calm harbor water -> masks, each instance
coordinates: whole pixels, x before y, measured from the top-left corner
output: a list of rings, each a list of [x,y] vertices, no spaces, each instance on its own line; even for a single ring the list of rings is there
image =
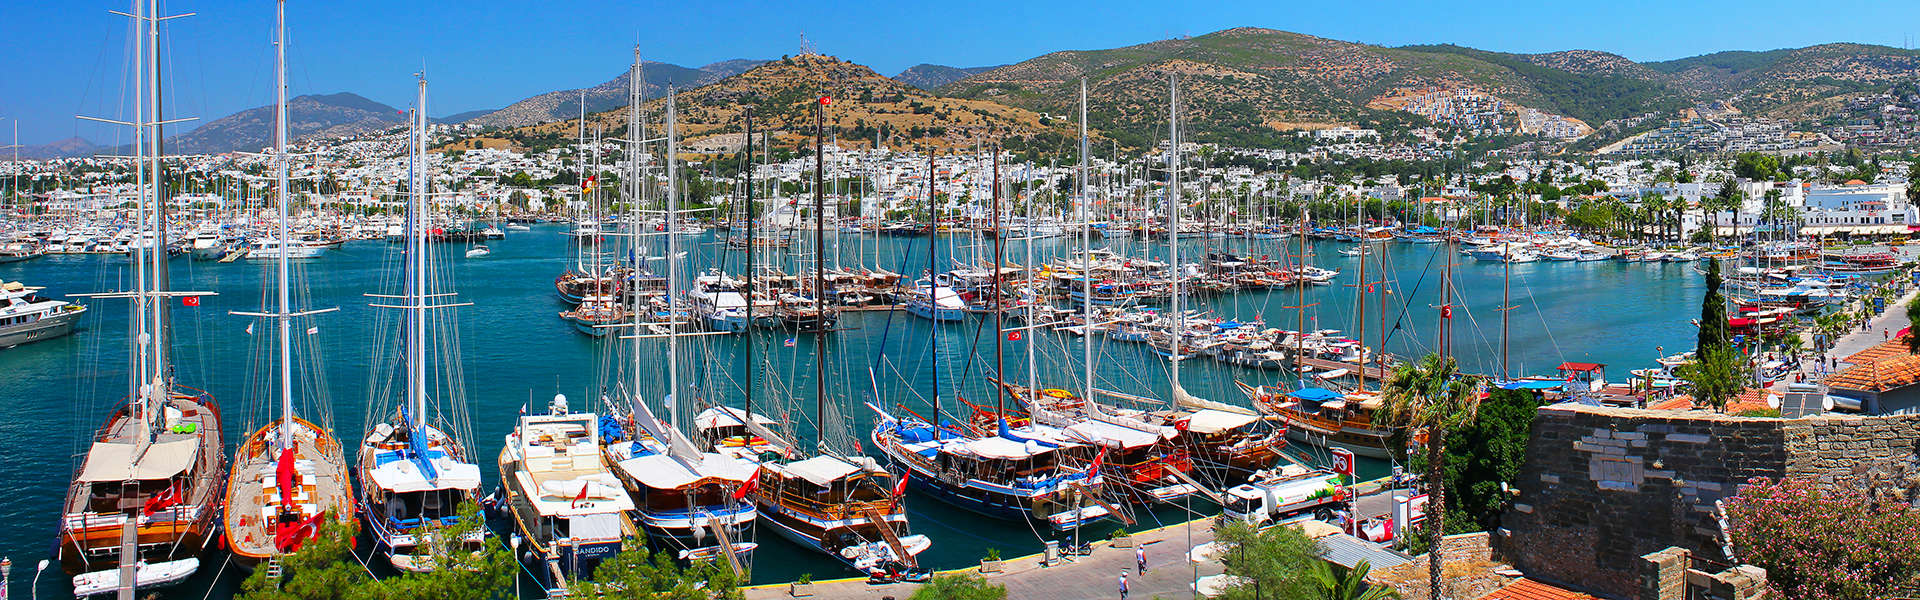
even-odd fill
[[[612,349],[628,342],[582,336],[554,315],[564,308],[553,294],[551,280],[573,260],[574,249],[551,224],[492,242],[490,257],[466,260],[454,246],[445,255],[465,307],[458,310],[460,353],[468,382],[466,405],[487,492],[495,485],[494,459],[520,408],[565,393],[579,410],[620,379],[627,360]],[[14,559],[14,597],[28,598],[34,563],[49,555],[64,489],[94,428],[129,391],[126,302],[89,299],[90,310],[73,336],[0,351],[0,374],[8,387],[9,417],[0,421],[0,488],[8,491],[0,516],[13,525],[0,532],[0,554]],[[1607,363],[1615,381],[1655,358],[1660,345],[1670,354],[1690,344],[1702,284],[1689,265],[1545,262],[1512,266],[1511,358],[1514,374],[1548,374],[1563,360]],[[828,435],[864,437],[874,420],[864,401],[928,414],[936,359],[944,410],[955,410],[955,392],[977,403],[994,401],[984,377],[993,373],[995,336],[977,320],[937,327],[903,313],[849,313],[827,347]],[[222,404],[230,442],[269,416],[260,365],[270,329],[228,312],[260,310],[272,263],[254,260],[223,264],[180,258],[171,263],[175,288],[217,291],[198,307],[175,306],[177,380],[208,391]],[[312,318],[319,332],[300,337],[318,353],[296,366],[303,391],[325,390],[325,409],[342,440],[357,439],[364,427],[375,342],[396,332],[376,332],[367,294],[389,289],[397,245],[356,241],[299,267],[307,290],[296,306],[342,310]],[[751,380],[757,411],[775,416],[803,441],[816,438],[813,338],[767,331],[754,335],[755,376],[745,377],[744,336],[704,336],[681,341],[682,384],[702,401],[738,404]],[[1387,257],[1389,351],[1404,356],[1423,354],[1435,345],[1442,245],[1392,244]],[[1040,549],[1040,537],[1024,524],[985,520],[928,499],[908,502],[914,529],[935,541],[922,560],[940,569],[972,564],[991,547],[1011,557]],[[1469,371],[1498,371],[1502,267],[1459,257],[1454,350]],[[19,280],[55,295],[131,288],[128,260],[117,256],[53,256],[0,266],[0,280]],[[1031,343],[1041,387],[1080,386],[1080,338],[1038,330],[1004,344],[1007,379],[1024,382]],[[1099,386],[1150,397],[1167,397],[1169,367],[1142,344],[1095,341]],[[1358,268],[1331,243],[1314,243],[1314,264],[1343,271],[1335,285],[1307,289],[1310,326],[1352,330]],[[836,563],[763,531],[753,564],[755,582],[787,581],[805,572],[821,579],[851,575]],[[877,238],[839,235],[838,259],[918,276],[927,265],[926,238]],[[1292,329],[1299,297],[1294,289],[1197,299],[1192,308]],[[1192,359],[1183,363],[1181,381],[1196,396],[1245,404],[1232,382],[1283,383],[1287,375]],[[685,242],[687,273],[719,266],[738,273],[742,259],[703,234]],[[195,580],[170,592],[171,597],[226,596],[238,578],[215,557]],[[1298,252],[1285,241],[1189,241],[1181,249],[1184,260],[1203,256],[1209,244],[1237,252],[1280,256]],[[641,392],[649,399],[665,395],[664,341],[649,339]],[[936,239],[941,261],[992,253],[963,237]],[[1164,243],[1124,240],[1101,244],[1118,253],[1164,259]],[[1034,241],[1033,254],[1042,259],[1078,250],[1077,239]],[[1142,511],[1136,530],[1183,520],[1182,508]],[[44,575],[38,591],[48,597],[67,594],[68,582],[55,565]],[[1378,340],[1378,299],[1368,296],[1366,343]],[[1026,247],[1011,241],[1005,250],[1009,262],[1024,262]],[[1391,465],[1367,462],[1362,477],[1382,477]],[[1322,452],[1296,446],[1298,459],[1319,463]],[[1378,280],[1378,263],[1369,265],[1369,280]]]

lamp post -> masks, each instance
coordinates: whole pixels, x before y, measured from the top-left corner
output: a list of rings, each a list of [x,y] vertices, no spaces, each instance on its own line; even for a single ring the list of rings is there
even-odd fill
[[[42,559],[37,563],[35,575],[33,582],[32,588],[30,588],[30,598],[37,598],[37,584],[40,574],[50,565],[48,560]]]
[[[12,568],[12,563],[10,558],[0,558],[0,600],[6,600],[9,596],[8,589],[10,586],[10,576]]]

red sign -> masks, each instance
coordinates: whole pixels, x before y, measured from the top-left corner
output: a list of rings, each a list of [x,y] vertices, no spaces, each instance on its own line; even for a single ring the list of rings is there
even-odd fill
[[[1354,454],[1349,450],[1342,448],[1333,448],[1331,451],[1332,463],[1332,467],[1334,471],[1349,478],[1353,477],[1355,467]]]
[[[1409,528],[1416,524],[1422,523],[1425,518],[1425,513],[1429,499],[1428,494],[1419,494],[1408,499],[1408,523],[1405,525]]]
[[[1017,331],[1009,331],[1006,338],[1010,341],[1020,341],[1022,338],[1021,332]]]

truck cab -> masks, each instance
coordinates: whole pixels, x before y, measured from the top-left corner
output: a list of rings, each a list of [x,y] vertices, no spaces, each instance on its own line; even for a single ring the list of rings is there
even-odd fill
[[[1260,470],[1249,482],[1226,490],[1222,516],[1227,519],[1240,520],[1256,526],[1276,521],[1288,516],[1305,512],[1325,510],[1329,512],[1344,509],[1347,501],[1341,487],[1341,476],[1327,469],[1309,469],[1290,465],[1275,471]]]

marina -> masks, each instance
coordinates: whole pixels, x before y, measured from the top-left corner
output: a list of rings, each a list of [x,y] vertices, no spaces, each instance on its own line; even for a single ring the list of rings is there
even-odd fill
[[[451,281],[487,281],[491,285],[463,289],[459,317],[489,326],[460,329],[462,367],[476,375],[466,403],[476,456],[495,456],[521,409],[559,392],[575,399],[599,397],[593,365],[614,358],[615,339],[584,336],[542,312],[556,305],[549,272],[565,267],[571,241],[555,223],[508,235],[485,260],[466,260],[456,245],[433,246]],[[1515,357],[1552,357],[1515,360],[1515,372],[1549,374],[1561,358],[1619,365],[1652,364],[1661,347],[1684,348],[1693,335],[1686,323],[1699,303],[1699,277],[1687,265],[1596,263],[1515,265],[1515,297],[1535,314],[1514,319],[1511,351]],[[382,310],[367,306],[363,294],[379,293],[389,244],[370,240],[345,244],[304,265],[313,304],[342,307],[305,339],[325,354],[337,428],[361,432],[367,411],[365,326]],[[88,317],[74,335],[9,349],[4,357],[26,384],[49,392],[45,400],[25,407],[16,425],[58,423],[68,440],[83,440],[93,421],[78,394],[113,386],[120,373],[93,369],[74,377],[80,356],[114,365],[126,349],[112,340],[124,307],[90,301]],[[899,311],[857,310],[843,314],[853,328],[840,333],[839,348],[885,353],[902,378],[878,381],[879,396],[923,409],[932,374],[931,322]],[[905,503],[916,533],[933,541],[920,560],[933,569],[969,564],[989,547],[1011,554],[1038,549],[1040,539],[1024,525],[991,519],[924,498]],[[243,320],[216,316],[180,321],[176,371],[197,375],[215,397],[243,397],[238,379],[213,377],[226,356],[258,342]],[[193,315],[246,309],[272,279],[270,266],[171,259],[176,285],[223,290],[197,307],[174,307]],[[1463,318],[1472,313],[1481,328],[1463,330],[1457,343],[1466,368],[1497,369],[1498,317],[1474,309],[1498,305],[1501,268],[1464,262],[1457,269]],[[54,290],[108,288],[127,277],[130,265],[115,256],[55,256],[0,266],[0,280],[28,279]],[[1096,341],[1099,385],[1148,397],[1169,397],[1166,362],[1145,344]],[[943,385],[970,398],[991,398],[994,389],[982,380],[954,381],[952,373],[991,354],[992,339],[971,336],[981,316],[936,327]],[[1181,384],[1195,396],[1247,407],[1234,381],[1296,386],[1286,372],[1239,367],[1216,361],[1185,361]],[[783,345],[790,334],[759,328],[750,336],[698,337],[715,365],[735,364],[749,338],[775,369],[793,371],[798,389],[811,389],[812,359]],[[754,581],[787,581],[805,572],[823,578],[843,567],[776,536],[760,536]],[[1295,289],[1196,298],[1195,310],[1289,321]],[[1079,373],[1079,335],[1039,327],[1007,347],[1010,355],[1024,356],[1024,344],[1035,344],[1044,372]],[[61,488],[12,470],[1,483],[22,491],[6,511],[28,523],[53,523],[30,517],[58,503]],[[1427,269],[1434,245],[1392,254],[1388,272],[1409,297],[1435,299]],[[1322,305],[1309,322],[1344,329],[1354,316],[1338,307],[1352,301],[1349,268],[1331,286],[1309,286],[1305,294]],[[909,274],[923,260],[914,238],[879,238],[881,254],[901,257],[888,269]],[[725,239],[711,233],[688,237],[688,270],[717,261]],[[1432,326],[1410,320],[1404,326],[1422,335],[1390,334],[1388,351],[1404,357],[1429,346]],[[0,535],[8,547],[22,553],[53,533],[28,527]],[[812,402],[799,402],[774,417],[801,421],[796,438],[813,439]],[[1109,240],[1104,247],[1141,256],[1164,256],[1152,239]],[[19,447],[26,460],[66,462],[66,444]],[[1076,239],[1035,240],[1036,255],[1065,255],[1077,247]],[[1296,442],[1282,452],[1310,465],[1326,464],[1325,452]],[[840,407],[862,433],[877,423],[863,406]],[[1387,476],[1389,463],[1363,458],[1361,479]],[[1137,513],[1145,523],[1185,520],[1164,508]],[[1323,256],[1336,255],[1337,241],[1314,241],[1308,246]],[[1280,241],[1222,241],[1250,252]],[[1017,382],[1025,378],[1023,357],[1007,376]],[[211,573],[199,573],[189,585],[212,585]],[[245,433],[234,422],[226,434],[236,440]],[[489,475],[480,489],[492,491],[499,481]],[[1671,314],[1671,322],[1643,318],[1648,314]],[[1586,340],[1577,349],[1554,340]],[[725,381],[717,368],[706,377]],[[1182,241],[1196,249],[1208,241]],[[1618,290],[1636,290],[1631,300]]]

